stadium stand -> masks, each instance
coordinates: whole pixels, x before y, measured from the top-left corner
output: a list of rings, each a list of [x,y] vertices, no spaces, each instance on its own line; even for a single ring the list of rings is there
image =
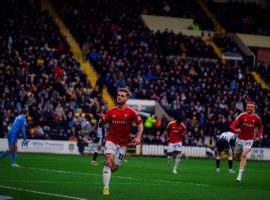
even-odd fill
[[[191,17],[206,29],[212,23],[206,19],[194,1],[182,5],[172,6],[173,1],[168,1],[164,7],[163,0],[153,6],[145,1],[57,1],[53,2],[61,17],[80,45],[86,57],[94,66],[100,75],[100,87],[106,84],[111,94],[115,94],[117,88],[128,86],[132,91],[132,98],[157,100],[171,116],[181,114],[185,116],[188,133],[188,140],[184,142],[189,145],[204,146],[204,139],[207,134],[212,138],[223,131],[228,130],[228,125],[236,115],[242,111],[241,105],[249,98],[254,99],[258,106],[257,112],[261,115],[265,125],[264,134],[269,139],[270,135],[269,124],[269,100],[268,91],[261,89],[250,74],[251,67],[244,61],[234,61],[223,64],[218,58],[211,46],[207,45],[200,37],[187,36],[180,34],[176,35],[168,31],[154,33],[145,26],[140,15],[147,14],[181,17]],[[85,74],[81,71],[79,63],[73,58],[69,46],[58,30],[53,21],[41,7],[38,1],[12,1],[7,3],[0,8],[1,24],[5,24],[1,28],[0,88],[3,124],[1,128],[5,133],[12,120],[25,104],[29,105],[32,117],[28,132],[29,138],[63,139],[67,140],[72,136],[78,137],[83,132],[87,135],[94,130],[96,119],[95,113],[107,108],[106,102],[88,81]],[[165,143],[163,130],[145,138],[144,142],[159,144]],[[226,37],[217,41],[222,48],[231,50],[235,48],[234,44],[228,45]],[[205,22],[198,21],[199,18],[204,18]],[[269,147],[269,142],[263,144]],[[259,72],[264,69],[259,67]]]
[[[108,1],[101,4],[82,1],[61,4],[58,0],[57,5],[62,17],[76,37],[81,46],[87,43],[90,48],[89,58],[103,78],[113,95],[117,88],[126,86],[130,87],[133,93],[133,98],[158,100],[165,109],[172,115],[179,112],[186,116],[187,127],[193,136],[203,145],[203,139],[206,134],[214,135],[228,129],[228,124],[241,111],[235,107],[239,98],[243,104],[246,99],[254,98],[258,105],[258,112],[263,113],[270,108],[265,108],[269,101],[266,91],[261,89],[250,75],[250,66],[244,61],[229,62],[225,65],[218,60],[212,48],[206,45],[201,38],[173,34],[169,32],[155,33],[148,30],[143,23],[139,15],[146,11],[137,6],[132,6],[131,2]],[[228,43],[228,39],[222,37],[218,42],[222,46],[226,45],[224,50],[237,48],[234,43]],[[154,7],[149,13],[157,13]]]
[[[79,138],[79,135],[86,131],[92,132],[96,123],[96,112],[107,106],[103,100],[100,93],[96,92],[87,79],[86,75],[81,71],[79,63],[74,59],[69,46],[58,30],[51,18],[42,8],[39,1],[10,1],[1,6],[0,10],[1,22],[2,26],[0,28],[1,36],[0,76],[1,114],[1,118],[3,121],[1,128],[1,134],[6,133],[15,116],[20,112],[24,106],[29,106],[31,118],[28,124],[28,138],[37,139],[46,139],[67,140],[71,137]]]
[[[270,35],[270,24],[269,8],[264,8],[259,2],[253,1],[246,2],[240,1],[229,1],[226,3],[215,2],[210,0],[207,5],[214,14],[225,28],[229,32],[254,34],[263,35]]]

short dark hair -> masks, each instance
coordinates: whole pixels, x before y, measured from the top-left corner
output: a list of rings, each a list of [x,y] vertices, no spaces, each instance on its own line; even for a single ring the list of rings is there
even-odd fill
[[[129,98],[131,95],[131,90],[130,92],[129,88],[119,88],[117,92],[117,93],[120,92],[125,92]]]
[[[249,101],[248,99],[247,104],[251,104],[256,105],[256,103],[254,101],[250,100]]]
[[[183,121],[183,120],[182,116],[178,115],[177,117],[176,115],[176,123],[179,124]]]

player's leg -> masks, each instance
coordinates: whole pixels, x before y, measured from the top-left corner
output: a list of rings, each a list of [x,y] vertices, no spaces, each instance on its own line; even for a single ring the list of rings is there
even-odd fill
[[[235,173],[235,171],[233,169],[233,152],[231,148],[228,153],[228,159],[229,173]]]
[[[173,154],[171,153],[166,154],[168,155],[168,165],[170,166],[172,163],[173,158]]]
[[[243,140],[241,140],[237,138],[236,139],[236,145],[235,147],[237,160],[239,160],[239,157],[241,160],[241,156],[243,152]],[[242,177],[242,170],[240,168],[239,170],[238,177],[237,178],[236,180],[240,182]],[[239,175],[240,174],[241,172],[241,175]]]
[[[173,169],[173,173],[175,174],[179,173],[177,171],[181,161],[181,151],[178,150],[174,152],[175,156],[176,156],[175,160],[175,164]]]
[[[124,146],[120,147],[119,147],[114,158],[114,159],[112,167],[112,171],[113,173],[117,171],[118,169],[122,164],[125,159],[126,149],[126,147]]]
[[[98,144],[95,150],[91,163],[91,165],[97,166],[98,164],[96,160],[99,154],[100,154],[101,147],[102,146]]]
[[[112,164],[114,157],[114,155],[110,153],[106,154],[105,153],[105,158],[103,170],[103,186],[104,184],[103,193],[105,195],[109,195],[109,185],[111,177],[111,172]]]
[[[243,147],[242,140],[239,140],[237,137],[235,145],[236,156],[236,160],[240,161],[241,160],[242,150],[243,152]]]
[[[170,142],[167,149],[167,153],[168,165],[170,166],[172,162],[173,158],[173,147],[171,143]]]
[[[216,171],[219,172],[220,172],[220,163],[221,153],[218,149],[217,151],[216,160]]]
[[[2,153],[0,156],[0,161],[7,156],[10,152],[10,150],[7,150],[3,152]]]
[[[16,161],[17,155],[17,143],[14,147],[14,149],[11,153],[12,159],[11,166],[14,167],[20,167],[20,165],[18,165]]]
[[[223,151],[223,147],[221,142],[222,141],[218,140],[216,146],[217,150],[215,151],[217,151],[216,156],[216,171],[219,172],[220,172],[220,167],[221,153]]]
[[[243,148],[243,151],[241,157],[239,172],[236,180],[239,182],[241,182],[243,173],[244,173],[244,168],[245,170],[247,156],[251,149],[249,148]]]
[[[173,169],[173,173],[176,174],[178,173],[177,170],[180,164],[181,160],[181,154],[182,142],[178,142],[180,143],[177,143],[173,145],[173,150],[175,151],[173,151],[176,158],[175,159],[175,164]]]
[[[15,146],[13,145],[15,145],[15,141],[14,138],[10,137],[8,137],[8,146],[9,146],[8,150],[4,151],[0,156],[0,161],[4,158],[10,153],[14,150]]]
[[[11,150],[12,161],[11,164],[12,167],[20,167],[17,163],[16,161],[17,157],[17,137],[13,137],[12,139],[11,137],[11,144],[13,148]]]
[[[103,195],[109,195],[109,186],[111,175],[111,170],[113,162],[117,147],[112,143],[113,142],[107,141],[105,145],[105,158],[103,170],[103,184],[104,186],[103,191]]]
[[[168,161],[168,165],[170,166],[172,162],[173,158],[173,153],[171,152],[169,153],[168,151],[167,155]]]

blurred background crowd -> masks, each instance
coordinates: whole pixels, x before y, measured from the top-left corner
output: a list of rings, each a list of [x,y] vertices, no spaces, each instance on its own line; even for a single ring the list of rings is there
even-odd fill
[[[250,74],[251,70],[256,70],[267,83],[270,79],[270,72],[269,63],[257,63],[253,67],[250,62],[240,61],[221,62],[213,48],[205,43],[201,37],[189,36],[168,31],[160,32],[154,32],[148,29],[141,18],[141,14],[156,15],[189,18],[193,18],[197,28],[205,30],[213,30],[213,24],[199,7],[195,0],[187,1],[175,1],[171,0],[159,1],[150,0],[122,1],[113,0],[107,1],[52,1],[61,18],[74,36],[82,49],[85,59],[91,62],[99,75],[96,85],[91,85],[81,68],[80,64],[74,57],[67,42],[52,19],[42,7],[39,0],[13,0],[1,5],[0,12],[0,93],[1,111],[0,136],[4,138],[15,117],[27,105],[30,111],[27,128],[27,134],[29,139],[53,139],[57,140],[94,141],[96,136],[97,113],[108,110],[108,103],[102,96],[102,89],[106,86],[112,96],[115,96],[117,89],[121,87],[129,87],[132,92],[132,99],[149,99],[158,101],[170,116],[182,115],[187,128],[187,137],[184,141],[185,145],[206,146],[205,137],[211,138],[206,145],[213,144],[216,135],[228,130],[231,122],[237,115],[245,110],[245,103],[247,99],[253,99],[257,105],[257,112],[261,117],[264,127],[262,140],[260,145],[264,147],[270,147],[270,120],[269,91],[262,89]],[[234,2],[227,3],[225,8],[214,2],[208,1],[209,8],[229,31],[236,32],[270,35],[270,22],[268,10],[252,3],[245,4]],[[165,117],[159,119],[155,116],[150,116],[144,120],[146,127],[142,143],[151,144],[166,144],[165,130],[169,120]],[[229,38],[223,36],[214,39],[222,51],[231,51],[242,53],[237,45]]]

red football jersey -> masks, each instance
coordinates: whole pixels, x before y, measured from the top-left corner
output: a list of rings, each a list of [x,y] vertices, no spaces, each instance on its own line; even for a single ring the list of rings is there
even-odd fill
[[[130,135],[133,122],[134,122],[138,125],[143,123],[142,119],[141,118],[135,110],[128,106],[125,107],[125,108],[121,110],[116,107],[110,109],[106,112],[105,119],[105,123],[107,123],[108,122],[110,127],[109,128],[106,140],[118,145],[123,146],[127,146],[129,143]]]
[[[239,133],[237,133],[239,139],[246,140],[253,140],[255,136],[255,128],[258,128],[258,131],[257,136],[260,138],[262,131],[263,127],[262,126],[260,117],[256,114],[249,115],[247,112],[244,112],[237,116],[237,117],[232,123],[230,126],[231,129],[235,132],[238,126],[241,130]]]
[[[169,143],[177,143],[182,141],[182,136],[186,134],[186,126],[182,123],[181,123],[177,125],[176,121],[173,121],[169,123],[167,127],[167,130],[169,138]]]

